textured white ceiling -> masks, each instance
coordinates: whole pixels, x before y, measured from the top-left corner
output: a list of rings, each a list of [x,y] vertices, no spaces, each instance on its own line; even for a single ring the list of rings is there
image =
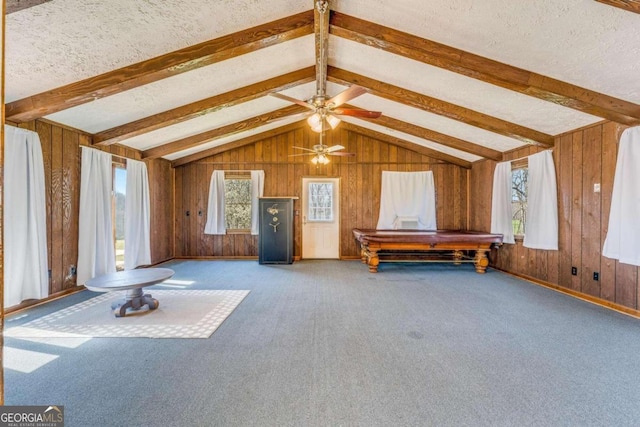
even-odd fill
[[[330,43],[335,49],[332,65],[419,93],[423,94],[509,121],[552,134],[557,134],[601,120],[592,116],[470,78],[377,49],[336,37],[331,37]],[[393,116],[393,112],[385,110],[385,114]]]
[[[6,16],[6,73],[10,84],[6,89],[6,101],[11,101],[148,59],[192,45],[311,9],[311,2],[292,0],[261,1],[257,0],[84,0],[54,0]]]
[[[480,55],[486,57],[640,104],[640,79],[636,78],[640,70],[640,15],[632,13],[591,0],[545,0],[525,1],[503,0],[401,0],[374,2],[359,0],[335,0],[332,7],[341,12]]]
[[[518,67],[640,104],[640,16],[590,0],[547,0],[525,1],[501,0],[397,0],[391,1],[331,0],[332,9]],[[109,0],[54,0],[6,16],[5,96],[7,103],[202,42],[314,8],[312,0]],[[49,115],[49,119],[93,134],[167,110],[306,67],[314,65],[314,36],[307,36]],[[600,118],[546,102],[331,35],[329,42],[330,65],[553,135],[598,122]],[[387,116],[500,151],[506,151],[523,146],[523,142],[366,93],[350,102],[357,107],[381,111]],[[274,97],[264,97],[121,142],[126,145],[143,150],[291,105]],[[353,124],[386,133],[473,162],[479,157],[360,120],[350,119]],[[171,160],[289,123],[294,119],[282,120],[164,157]],[[302,100],[315,94],[315,82],[283,92]],[[335,95],[346,87],[329,83],[328,95]]]
[[[228,60],[171,77],[115,95],[47,116],[48,119],[59,122],[94,133],[206,98],[246,86],[250,84],[313,65],[314,61],[314,43],[313,34],[285,44],[281,44]],[[291,49],[301,52],[300,57],[285,54]],[[280,61],[271,60],[279,57],[284,59]]]

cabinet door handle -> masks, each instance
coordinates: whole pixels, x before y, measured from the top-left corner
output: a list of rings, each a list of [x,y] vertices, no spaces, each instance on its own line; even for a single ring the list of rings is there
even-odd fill
[[[304,215],[303,218],[303,224],[306,224],[307,222],[306,215]]]

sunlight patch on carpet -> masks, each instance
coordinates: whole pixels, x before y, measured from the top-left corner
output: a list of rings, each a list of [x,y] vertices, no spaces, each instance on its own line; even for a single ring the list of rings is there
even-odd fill
[[[244,290],[148,290],[159,302],[159,307],[155,310],[149,310],[146,306],[137,311],[127,311],[126,317],[116,318],[111,307],[111,303],[124,299],[124,292],[116,292],[106,293],[34,320],[23,325],[6,329],[4,335],[8,337],[21,338],[46,337],[114,337],[123,338],[134,337],[157,338],[208,338],[223,322],[251,291]]]

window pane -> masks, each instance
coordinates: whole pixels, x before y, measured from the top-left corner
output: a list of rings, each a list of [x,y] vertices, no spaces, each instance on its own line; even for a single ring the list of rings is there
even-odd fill
[[[513,229],[515,235],[525,235],[526,223],[527,195],[528,187],[527,183],[528,177],[528,169],[517,169],[512,172],[512,195]]]
[[[227,230],[247,230],[251,228],[251,179],[225,179],[225,221]]]
[[[126,186],[126,168],[117,165],[113,168],[114,174],[114,193],[113,211],[114,225],[115,250],[116,260],[116,268],[120,270],[124,269],[124,252],[125,230],[125,208]]]
[[[308,216],[308,221],[333,221],[333,183],[310,183],[308,190],[309,197]]]

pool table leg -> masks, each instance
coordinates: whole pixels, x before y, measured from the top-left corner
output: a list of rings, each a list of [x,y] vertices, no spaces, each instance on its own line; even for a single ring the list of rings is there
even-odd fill
[[[476,270],[476,272],[482,274],[486,272],[486,269],[489,264],[489,260],[487,256],[487,249],[477,249],[475,254],[474,263]]]
[[[379,258],[377,250],[373,250],[369,249],[367,253],[367,263],[369,268],[369,272],[373,273],[377,273],[378,269],[379,262]]]

